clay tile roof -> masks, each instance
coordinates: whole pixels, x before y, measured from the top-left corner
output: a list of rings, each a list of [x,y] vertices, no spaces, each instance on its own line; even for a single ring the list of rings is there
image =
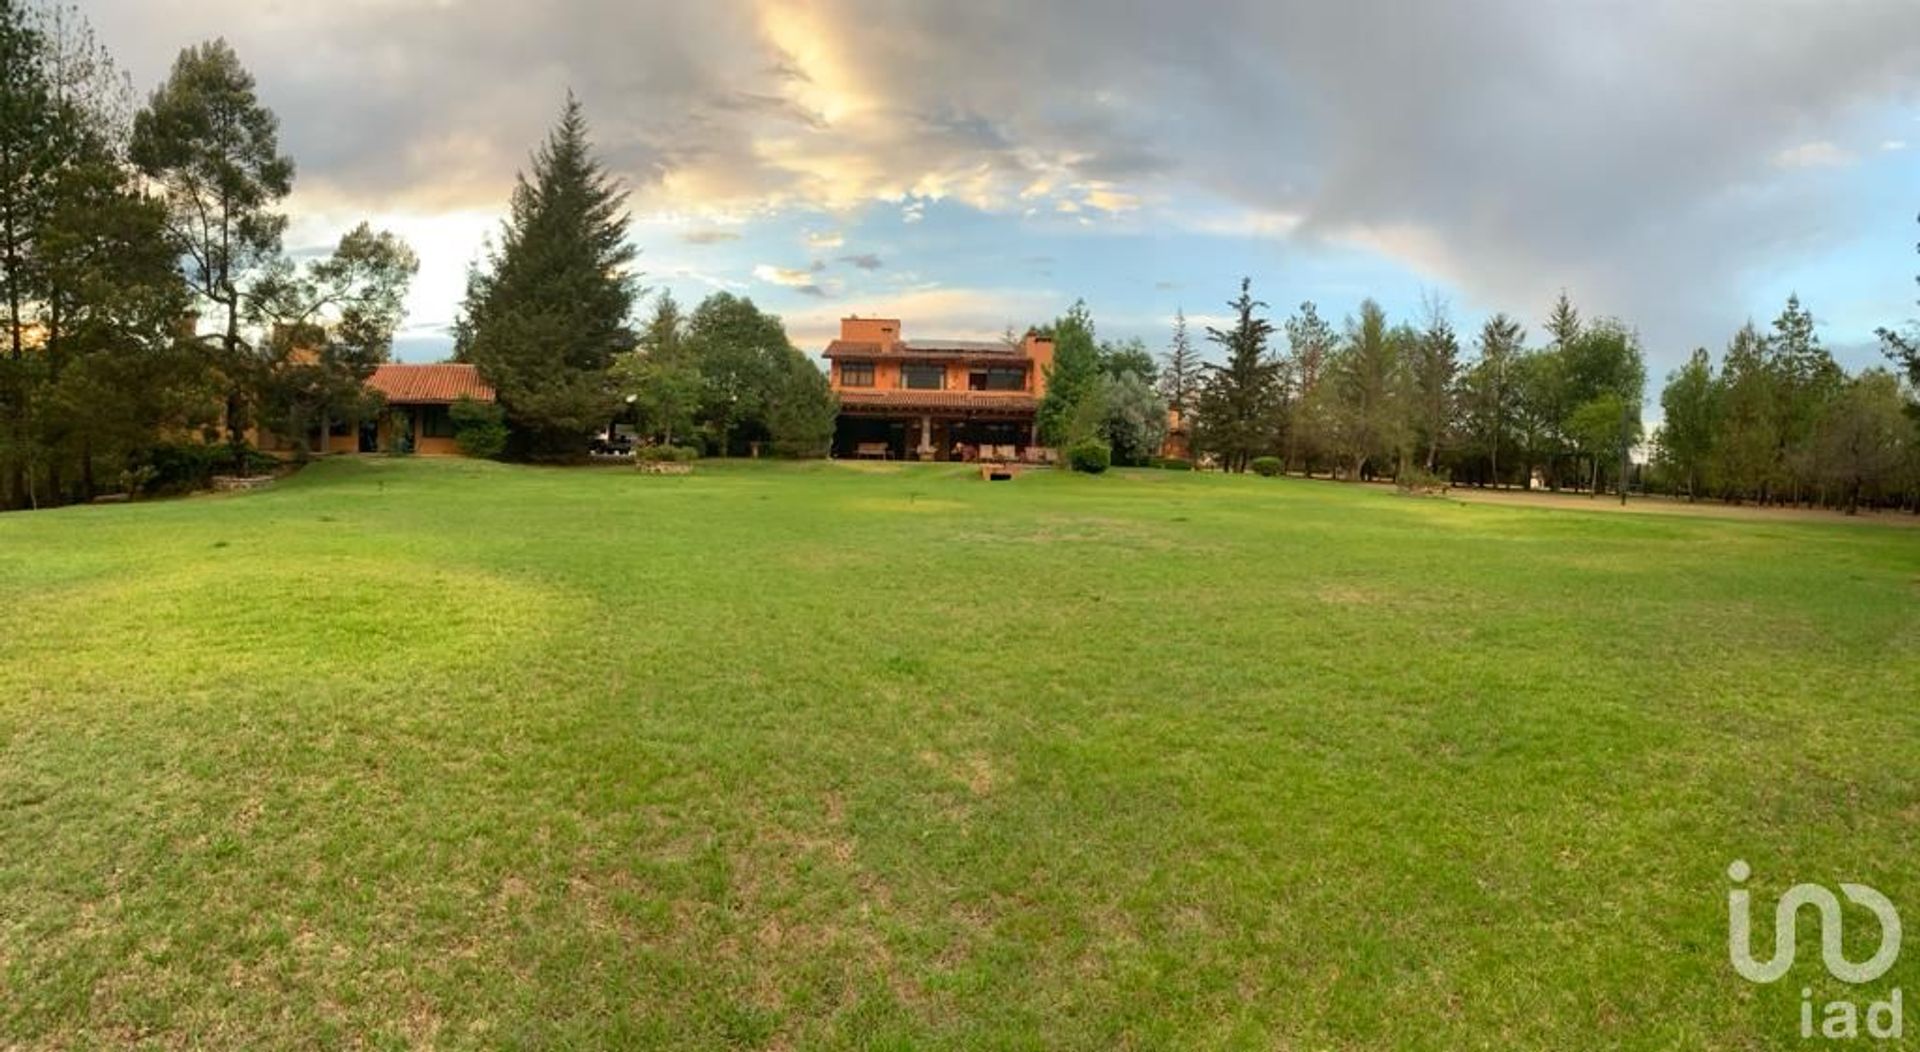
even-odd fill
[[[849,341],[836,339],[831,342],[823,356],[828,357],[854,356],[859,357],[878,355],[884,352],[884,346],[878,342],[866,341]]]
[[[496,397],[494,389],[483,381],[474,365],[457,363],[441,364],[385,364],[378,366],[368,381],[369,387],[382,393],[390,404],[449,404],[463,398],[492,403]]]
[[[838,394],[843,408],[867,409],[938,410],[985,410],[1022,414],[1034,412],[1038,403],[1032,396],[1023,394],[898,389],[857,390],[843,388]]]

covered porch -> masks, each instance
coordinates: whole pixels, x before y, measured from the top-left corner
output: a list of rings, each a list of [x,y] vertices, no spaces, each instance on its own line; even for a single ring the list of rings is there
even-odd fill
[[[837,458],[936,461],[972,461],[984,459],[1027,459],[1031,450],[1037,449],[1032,416],[924,412],[913,415],[842,413],[838,420],[831,453]]]

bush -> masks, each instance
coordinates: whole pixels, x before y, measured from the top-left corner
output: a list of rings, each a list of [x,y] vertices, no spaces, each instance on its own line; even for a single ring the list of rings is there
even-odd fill
[[[644,463],[686,463],[698,459],[699,454],[697,450],[685,446],[651,445],[641,447],[635,450],[635,460]]]
[[[1276,477],[1284,473],[1284,463],[1280,458],[1272,456],[1261,456],[1253,459],[1249,465],[1252,471],[1261,477]]]
[[[130,493],[153,496],[175,495],[209,487],[215,475],[235,473],[251,477],[272,474],[284,465],[280,459],[249,446],[186,441],[153,446],[136,455],[121,476]]]
[[[1068,462],[1073,470],[1087,473],[1096,474],[1104,472],[1111,466],[1112,454],[1111,448],[1106,442],[1090,438],[1081,440],[1070,447],[1068,451]]]
[[[508,434],[503,411],[497,404],[479,402],[469,398],[462,398],[453,403],[448,412],[455,428],[455,443],[460,452],[467,456],[479,458],[496,458],[504,452],[507,444]]]
[[[1396,476],[1395,483],[1398,490],[1403,493],[1432,494],[1444,494],[1450,486],[1450,480],[1445,476],[1432,473],[1416,467],[1409,467]]]
[[[1193,466],[1191,461],[1183,458],[1159,458],[1157,466],[1165,470],[1180,471],[1191,471]]]
[[[211,477],[220,466],[231,462],[231,447],[195,442],[181,442],[153,446],[141,454],[130,472],[143,482],[141,492],[150,495],[169,495],[187,492],[210,485]]]

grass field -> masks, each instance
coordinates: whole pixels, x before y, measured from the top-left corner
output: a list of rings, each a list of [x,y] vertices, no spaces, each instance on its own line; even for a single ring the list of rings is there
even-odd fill
[[[1920,951],[1870,989],[1826,979],[1809,918],[1790,979],[1749,985],[1726,962],[1728,863],[1751,862],[1761,946],[1770,946],[1772,897],[1796,881],[1869,883],[1920,916],[1920,531],[1462,505],[1334,484],[1148,472],[982,484],[951,468],[705,465],[690,479],[454,462],[330,461],[265,493],[0,517],[0,1047],[418,1047],[1735,1049],[1797,1047],[1801,986],[1824,998],[1920,992]],[[1855,960],[1876,937],[1864,919],[1847,930]]]

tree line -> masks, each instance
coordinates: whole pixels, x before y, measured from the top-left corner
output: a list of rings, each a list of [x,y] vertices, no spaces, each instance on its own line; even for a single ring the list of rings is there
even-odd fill
[[[286,217],[276,209],[292,189],[295,164],[278,150],[278,121],[257,98],[254,79],[224,40],[187,48],[143,106],[76,8],[0,0],[0,334],[0,507],[44,506],[195,480],[224,459],[243,470],[256,457],[244,438],[255,425],[302,437],[316,420],[372,412],[362,383],[389,351],[417,260],[403,240],[361,224],[324,255],[296,260],[283,247]]]
[[[1158,370],[1158,389],[1166,405],[1191,426],[1194,449],[1228,471],[1259,467],[1357,480],[1392,478],[1406,485],[1446,484],[1624,492],[1631,487],[1687,497],[1856,509],[1864,505],[1920,508],[1919,322],[1902,332],[1881,330],[1881,340],[1903,374],[1870,367],[1849,376],[1820,342],[1810,313],[1794,295],[1767,329],[1749,323],[1734,335],[1718,366],[1703,348],[1669,377],[1661,394],[1665,423],[1647,435],[1641,412],[1648,377],[1637,332],[1615,318],[1585,318],[1564,292],[1551,307],[1537,346],[1517,319],[1502,312],[1486,320],[1464,347],[1443,301],[1429,300],[1415,319],[1395,321],[1368,299],[1337,328],[1305,301],[1277,328],[1243,279],[1227,327],[1206,330],[1218,360],[1207,360],[1195,349],[1181,315]]]
[[[418,259],[403,239],[361,223],[327,253],[290,252],[284,243],[296,164],[279,149],[279,123],[234,50],[222,39],[183,49],[164,82],[142,101],[75,7],[31,0],[0,0],[0,509],[49,506],[114,494],[191,488],[219,470],[249,472],[269,465],[250,440],[264,429],[289,440],[304,458],[311,435],[376,419],[385,407],[365,381],[390,355]],[[516,185],[498,240],[474,269],[454,333],[456,359],[473,363],[499,394],[499,407],[461,406],[455,422],[503,436],[494,448],[524,458],[582,456],[592,434],[626,418],[658,437],[712,451],[823,453],[832,435],[833,401],[824,378],[789,341],[779,321],[738,296],[715,295],[686,316],[664,295],[644,327],[631,320],[641,297],[621,190],[593,156],[579,102],[569,97],[561,119]]]

